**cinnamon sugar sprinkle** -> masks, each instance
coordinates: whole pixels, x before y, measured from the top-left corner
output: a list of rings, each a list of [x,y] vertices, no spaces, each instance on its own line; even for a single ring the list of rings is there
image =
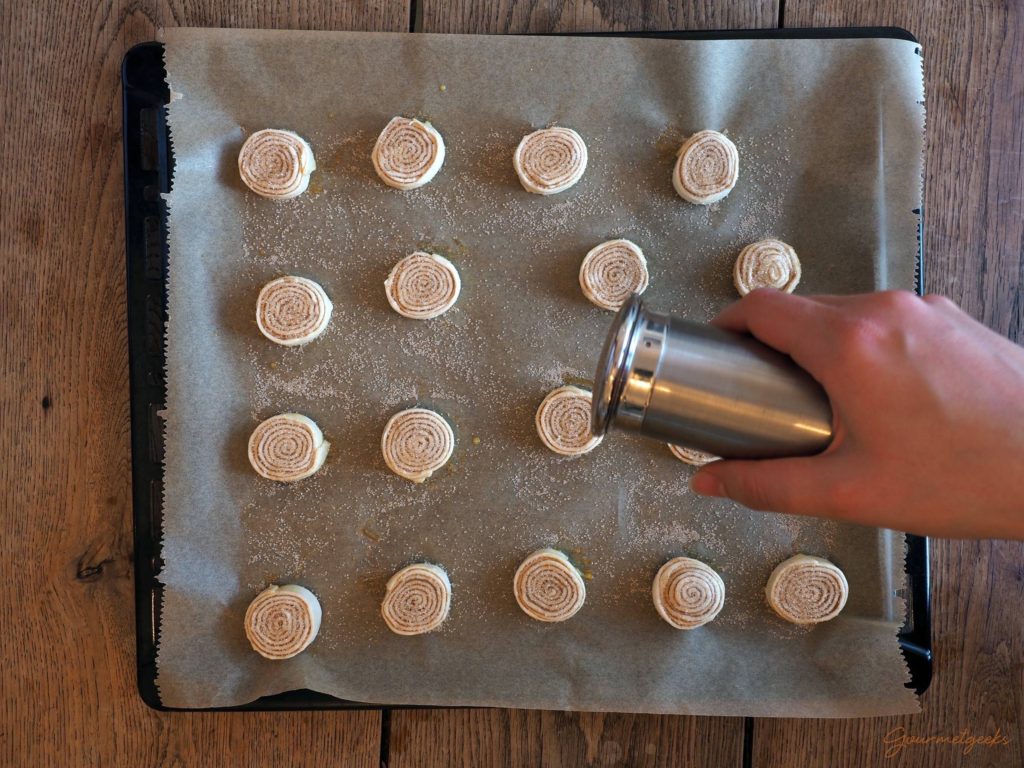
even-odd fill
[[[740,155],[740,181],[727,199],[706,208],[683,203],[670,185],[673,157],[663,149],[679,142],[683,132],[668,128],[661,137],[618,137],[582,130],[592,161],[577,187],[548,199],[528,194],[520,188],[510,160],[521,133],[460,131],[438,124],[448,149],[445,165],[431,185],[406,193],[387,188],[375,177],[369,158],[375,134],[309,135],[319,166],[307,193],[282,207],[249,195],[243,217],[243,268],[237,276],[233,299],[239,308],[231,332],[243,335],[247,352],[239,367],[253,423],[277,412],[297,411],[315,419],[332,445],[325,467],[315,476],[288,488],[253,480],[242,516],[248,590],[289,579],[314,589],[326,610],[345,605],[348,621],[324,621],[317,643],[328,648],[369,644],[381,628],[374,611],[388,576],[403,565],[422,559],[444,566],[453,584],[452,613],[439,632],[457,633],[515,616],[510,590],[512,571],[524,555],[545,545],[569,549],[587,579],[586,615],[650,611],[650,582],[661,563],[677,555],[695,556],[715,568],[727,583],[726,605],[715,626],[769,625],[774,633],[793,633],[769,619],[761,591],[773,565],[796,551],[828,553],[839,535],[836,523],[751,512],[729,502],[697,498],[687,487],[694,470],[677,461],[663,445],[614,431],[589,455],[563,459],[543,447],[534,430],[533,414],[547,391],[564,383],[587,383],[612,314],[592,306],[581,294],[576,275],[585,252],[603,240],[625,236],[643,248],[650,267],[649,304],[703,322],[732,300],[731,265],[742,245],[781,230],[790,128],[759,139],[732,134]],[[324,287],[335,307],[329,327],[316,342],[290,350],[266,343],[245,320],[260,285],[281,274],[306,275]],[[456,449],[450,464],[419,486],[388,473],[380,452],[380,432],[392,413],[415,404],[443,414],[456,431]],[[383,284],[393,263],[417,248],[439,253],[454,262],[464,282],[460,299],[444,316],[423,322],[401,318],[388,307]]]

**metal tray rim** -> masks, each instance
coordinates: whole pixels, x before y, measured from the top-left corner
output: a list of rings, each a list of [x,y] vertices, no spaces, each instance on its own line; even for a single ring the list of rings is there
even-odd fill
[[[163,45],[157,41],[139,43],[128,50],[122,61],[125,216],[134,541],[137,683],[141,698],[149,707],[162,711],[376,710],[430,708],[413,705],[376,704],[348,701],[307,689],[281,692],[239,706],[220,708],[176,708],[163,705],[156,684],[156,652],[160,623],[159,532],[162,491],[162,438],[158,410],[164,404],[163,363],[163,321],[166,315],[166,207],[159,193],[169,192],[173,166],[173,155],[164,118],[164,107],[169,100],[163,65]],[[907,625],[898,638],[911,675],[910,687],[920,694],[928,688],[932,675],[929,539],[908,534],[906,560],[910,606]],[[781,29],[602,33],[567,33],[571,36],[655,38],[686,40],[887,38],[918,42],[912,34],[900,27],[864,27],[856,28],[785,28]],[[917,210],[919,243],[916,293],[923,294],[923,215]]]

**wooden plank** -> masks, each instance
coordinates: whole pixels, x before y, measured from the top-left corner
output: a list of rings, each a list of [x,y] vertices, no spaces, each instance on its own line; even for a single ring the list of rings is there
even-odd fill
[[[155,0],[73,3],[48,0],[35,3],[0,3],[0,87],[2,115],[0,141],[0,291],[0,477],[0,582],[0,764],[29,766],[378,765],[381,721],[378,713],[217,714],[165,715],[146,708],[135,690],[127,346],[126,337],[119,64],[128,46],[152,38],[160,24],[407,30],[409,10],[406,0],[363,2],[219,0],[162,3]]]
[[[965,4],[951,0],[909,3],[904,0],[789,0],[785,7],[785,26],[899,25],[914,33],[922,43],[925,61],[927,118],[925,208],[926,289],[948,296],[991,327],[1019,342],[1024,341],[1024,126],[1024,5],[1013,1]],[[919,716],[850,721],[760,720],[755,724],[753,766],[805,768],[878,765],[917,766],[1024,766],[1024,620],[1024,547],[1021,543],[936,541],[933,550],[935,680],[922,700],[924,711]],[[886,741],[895,749],[902,737],[956,737],[965,731],[974,736],[994,736],[998,731],[1009,743],[972,748],[948,744],[908,745],[889,760],[885,759]]]
[[[778,14],[778,0],[734,0],[730,2],[709,0],[690,2],[686,0],[638,0],[631,2],[607,0],[421,0],[422,30],[430,32],[469,33],[537,33],[562,32],[761,28],[776,27]]]
[[[455,765],[470,768],[491,768],[583,766],[626,766],[644,768],[687,766],[740,766],[742,757],[743,720],[739,718],[709,718],[601,713],[569,713],[529,710],[489,709],[457,710],[393,710],[388,765],[392,768],[447,768]]]

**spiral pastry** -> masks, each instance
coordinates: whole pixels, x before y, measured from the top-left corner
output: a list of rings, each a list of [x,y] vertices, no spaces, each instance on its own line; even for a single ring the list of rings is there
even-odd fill
[[[394,310],[404,317],[415,319],[430,319],[440,316],[455,304],[461,292],[461,281],[458,271],[449,260],[439,255],[417,251],[397,262],[384,284],[388,301]]]
[[[397,475],[417,483],[423,482],[448,462],[454,450],[454,433],[447,421],[434,411],[422,408],[409,408],[392,416],[385,427],[381,440],[382,452],[388,468]]]
[[[242,180],[253,192],[266,198],[279,199],[293,198],[303,193],[308,186],[311,173],[317,168],[312,150],[306,141],[291,131],[271,129],[264,129],[256,132],[249,136],[242,146],[238,158],[239,172]]]
[[[587,253],[580,268],[579,279],[584,295],[597,306],[603,309],[617,311],[631,294],[644,292],[648,286],[649,276],[644,255],[640,247],[626,239],[617,239],[601,243]]]
[[[698,560],[678,556],[664,564],[655,576],[652,586],[652,596],[656,610],[665,621],[677,629],[692,629],[713,621],[724,605],[725,588],[722,579],[712,568]]]
[[[386,585],[386,593],[381,606],[381,613],[390,631],[400,635],[415,635],[429,632],[439,628],[448,615],[451,601],[451,585],[448,577],[443,569],[433,564],[419,563],[402,568],[389,579]]]
[[[411,190],[425,185],[435,177],[442,165],[445,157],[445,147],[441,134],[428,123],[398,116],[392,119],[378,137],[372,152],[372,160],[376,173],[386,185],[402,190]]]
[[[271,281],[261,289],[257,302],[256,318],[259,329],[267,339],[284,346],[297,346],[313,340],[325,330],[329,322],[333,307],[325,292],[317,283],[301,277],[285,276]]]
[[[701,466],[720,459],[721,458],[712,454],[695,449],[672,444],[668,445],[671,452],[676,458],[685,463],[695,466]]]
[[[680,196],[691,203],[705,205],[713,203],[726,197],[736,184],[738,177],[738,151],[732,141],[722,134],[715,131],[705,130],[695,134],[685,141],[678,151],[676,164],[673,173],[673,185]]]
[[[784,242],[774,239],[767,239],[746,246],[741,251],[735,263],[733,277],[735,286],[740,295],[744,296],[755,289],[768,287],[792,293],[799,282],[801,275],[801,265],[793,248]]]
[[[545,397],[536,413],[535,420],[537,432],[544,445],[556,453],[566,456],[574,456],[588,453],[601,442],[603,436],[593,434],[590,429],[592,393],[574,386],[568,385],[553,390]]]
[[[319,601],[311,591],[299,585],[272,585],[257,596],[249,605],[244,620],[246,636],[254,650],[267,659],[282,660],[296,656],[313,642],[321,625],[322,611]]]
[[[548,547],[534,552],[521,563],[514,576],[514,595],[521,609],[532,618],[545,622],[558,622],[567,620],[577,613],[583,605],[586,597],[585,583],[580,573],[563,552]]]
[[[303,415],[292,413],[284,413],[270,418],[259,424],[250,437],[248,445],[249,461],[257,473],[267,479],[282,482],[295,482],[315,474],[324,463],[330,447],[316,423]]]
[[[586,169],[588,157],[586,145],[580,135],[571,129],[555,127],[532,132],[523,138],[515,151],[513,164],[522,185],[528,192],[543,195],[555,194],[569,189],[581,179]]]
[[[849,588],[845,575],[837,566],[822,558],[800,554],[783,561],[773,571],[766,584],[765,591],[769,605],[784,620],[797,624],[811,624],[831,620],[841,612],[848,598]]]

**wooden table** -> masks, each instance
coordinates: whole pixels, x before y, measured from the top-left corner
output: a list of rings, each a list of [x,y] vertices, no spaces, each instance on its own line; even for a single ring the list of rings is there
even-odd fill
[[[923,41],[927,88],[926,289],[949,296],[999,332],[1024,342],[1024,5],[1018,0],[677,0],[618,2],[611,0],[352,0],[151,0],[10,2],[0,2],[0,427],[0,577],[0,764],[25,766],[283,765],[500,766],[866,766],[884,763],[885,736],[900,727],[913,736],[992,735],[998,728],[1009,744],[964,751],[948,744],[910,746],[891,760],[893,766],[1024,765],[1024,545],[1004,543],[935,542],[933,559],[936,673],[921,716],[847,721],[767,720],[496,710],[407,711],[352,713],[163,714],[147,709],[135,692],[134,638],[119,64],[124,52],[165,25],[463,32],[514,32],[873,25],[901,25]]]

